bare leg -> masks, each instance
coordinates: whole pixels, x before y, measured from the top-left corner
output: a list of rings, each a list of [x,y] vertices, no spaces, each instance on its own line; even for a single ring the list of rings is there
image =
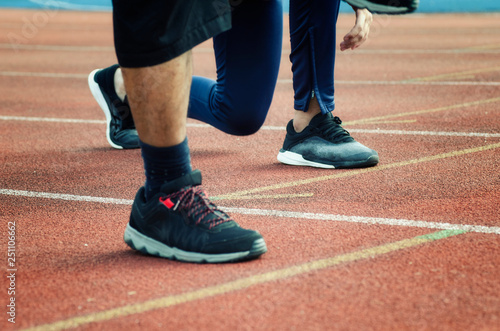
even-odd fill
[[[169,147],[182,143],[186,137],[186,122],[192,72],[192,61],[191,50],[165,63],[153,67],[137,68],[122,68],[124,82],[136,128],[140,138],[145,143],[157,147]]]

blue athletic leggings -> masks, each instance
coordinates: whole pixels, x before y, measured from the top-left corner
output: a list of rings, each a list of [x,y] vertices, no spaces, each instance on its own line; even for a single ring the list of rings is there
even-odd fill
[[[327,113],[334,110],[334,74],[336,39],[336,24],[339,10],[340,0],[290,0],[290,32],[291,50],[290,59],[292,63],[294,98],[294,109],[307,111],[313,92],[320,106],[322,113]]]
[[[256,132],[262,125],[267,115],[273,96],[278,75],[281,57],[283,22],[283,12],[281,0],[250,0],[234,8],[232,15],[232,28],[226,32],[220,34],[213,38],[217,69],[217,82],[203,77],[194,76],[192,83],[188,116],[214,126],[224,132],[234,135],[248,135]]]
[[[247,135],[255,133],[262,125],[267,115],[273,96],[278,75],[282,50],[283,14],[281,0],[250,0],[235,8],[232,14],[232,29],[213,38],[217,69],[217,81],[194,75],[192,83],[188,116],[211,125],[224,132],[235,135]],[[313,92],[316,97],[323,113],[331,112],[334,108],[334,70],[336,42],[335,38],[336,24],[340,0],[290,0],[290,36],[291,50],[290,59],[292,63],[293,85],[295,96],[294,109],[307,111]]]

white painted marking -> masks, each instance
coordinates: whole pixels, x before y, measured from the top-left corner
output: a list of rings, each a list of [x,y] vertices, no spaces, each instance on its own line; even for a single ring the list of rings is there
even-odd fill
[[[358,133],[379,134],[409,135],[413,135],[436,136],[443,136],[466,137],[481,137],[496,138],[500,137],[500,133],[489,133],[467,132],[445,132],[423,131],[416,131],[394,130],[380,130],[376,129],[372,130],[366,129],[350,129],[349,127],[348,132]]]
[[[493,54],[500,53],[500,49],[462,48],[464,49],[389,49],[377,50],[373,49],[369,50],[363,49],[357,49],[356,51],[347,53],[338,52],[339,56],[351,56],[355,55],[376,54],[392,54],[396,55],[417,54]]]
[[[0,189],[0,194],[14,196],[19,196],[37,198],[44,198],[58,200],[74,201],[91,202],[109,204],[132,205],[133,200],[121,199],[110,198],[100,197],[86,196],[66,194],[57,193],[39,192],[20,190]]]
[[[444,86],[500,86],[500,82],[492,81],[424,81],[408,80],[386,81],[357,81],[335,80],[335,85],[413,85]],[[291,84],[293,83],[292,79],[278,79],[278,83],[285,84]]]
[[[221,207],[225,212],[232,213],[251,215],[307,219],[313,220],[336,221],[354,223],[375,224],[395,226],[414,227],[449,230],[462,230],[470,232],[488,233],[495,234],[500,234],[500,227],[494,227],[474,225],[455,224],[402,219],[382,218],[357,216],[337,215],[330,214],[308,213],[285,211],[254,209],[227,207]]]
[[[224,212],[239,214],[263,216],[269,216],[283,218],[291,218],[315,220],[344,222],[351,223],[360,223],[373,225],[375,224],[392,226],[415,227],[432,229],[453,230],[461,230],[465,231],[492,234],[500,234],[500,227],[460,224],[443,223],[403,219],[384,218],[341,215],[287,211],[255,209],[228,207],[219,206]],[[132,205],[133,200],[101,197],[86,196],[66,194],[5,189],[0,189],[0,195],[19,196],[35,198],[41,198],[70,201],[93,202],[97,203],[127,205]]]
[[[91,52],[93,51],[98,52],[114,52],[114,47],[108,46],[110,47],[102,46],[75,46],[53,45],[41,45],[19,44],[0,44],[0,49],[14,49],[18,50],[41,51],[53,51],[62,52],[66,51],[71,52]]]
[[[336,80],[334,84],[339,85],[412,85],[445,86],[500,86],[500,82],[492,81],[428,81],[408,80],[386,81],[356,81]],[[88,77],[88,74],[68,73],[33,72],[28,72],[0,71],[0,76],[21,77],[33,77],[56,78],[72,78],[79,79]],[[292,84],[292,79],[278,79],[276,83],[283,84]],[[25,49],[30,49],[27,44]],[[75,51],[83,51],[81,50],[75,49]],[[50,47],[57,47],[55,46],[47,46]]]
[[[0,72],[0,76],[22,77],[34,77],[55,78],[74,78],[78,79],[87,78],[88,74],[65,73],[55,73],[33,72],[17,72],[3,71],[5,72]]]
[[[39,51],[45,51],[68,52],[114,52],[114,47],[110,46],[76,46],[54,45],[45,45],[23,44],[18,44],[0,43],[0,49],[14,49],[18,50]],[[213,48],[205,48],[200,47],[193,49],[193,53],[214,53]]]
[[[90,124],[106,124],[106,120],[97,120],[75,119],[58,118],[36,117],[13,116],[0,116],[0,120],[13,121],[11,120],[19,121],[42,122],[46,122],[67,123]]]
[[[387,54],[401,55],[410,54],[442,54],[446,55],[451,54],[496,54],[500,53],[500,49],[472,48],[467,48],[463,49],[448,49],[450,50],[436,49],[432,50],[426,49],[409,49],[377,50],[363,50],[359,49],[354,52],[345,53],[341,52],[337,53],[337,56],[342,57],[347,57],[359,55],[378,54],[382,55]],[[49,45],[27,44],[25,45],[16,45],[16,49],[33,50],[62,51],[106,51],[113,52],[115,47],[109,46],[83,46],[61,45]],[[194,53],[214,53],[213,48],[200,46],[193,49]],[[6,43],[0,43],[0,49],[8,49],[12,48],[12,44]],[[284,57],[288,57],[291,49],[283,48],[282,53]]]
[[[477,137],[496,138],[500,138],[500,133],[490,133],[468,132],[451,132],[417,131],[394,130],[366,129],[358,129],[348,128],[349,132],[357,133],[376,134],[405,135],[443,136],[466,137]],[[0,116],[0,120],[11,121],[49,122],[60,123],[92,124],[106,124],[106,120],[76,119],[59,118],[37,117],[15,116]],[[287,129],[283,126],[262,126],[260,130],[271,131],[284,131]],[[200,128],[212,128],[212,126],[204,123],[187,123],[187,127]]]

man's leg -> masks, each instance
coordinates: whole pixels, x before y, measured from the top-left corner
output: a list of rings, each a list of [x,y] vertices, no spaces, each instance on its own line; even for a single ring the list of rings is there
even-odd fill
[[[191,50],[167,62],[155,66],[143,68],[123,68],[122,73],[135,124],[141,141],[152,146],[161,147],[167,147],[179,144],[186,138],[186,121],[192,73],[192,61]]]
[[[255,258],[268,251],[263,238],[255,231],[243,229],[210,201],[201,188],[201,175],[199,171],[191,171],[190,159],[186,136],[186,120],[192,71],[191,48],[200,42],[227,28],[220,15],[230,18],[225,12],[214,12],[214,8],[203,0],[180,0],[173,2],[150,2],[141,7],[139,2],[132,4],[115,0],[114,7],[115,41],[118,59],[121,65],[127,94],[139,136],[146,176],[145,187],[141,188],[136,195],[124,237],[126,243],[132,248],[148,254],[191,262],[227,262]],[[138,6],[143,10],[143,15],[137,14]],[[138,16],[139,22],[132,22]],[[147,16],[147,22],[140,21]],[[136,31],[143,32],[137,36]]]
[[[133,117],[140,140],[146,173],[145,193],[146,199],[150,198],[160,191],[164,183],[185,175],[191,172],[190,158],[186,135],[186,121],[192,72],[192,63],[191,50],[167,62],[155,66],[143,68],[123,68],[122,73]]]
[[[214,37],[214,47],[217,69],[217,80],[194,76],[192,81],[188,116],[213,126],[226,133],[236,135],[248,135],[256,132],[261,126],[265,119],[272,101],[281,59],[283,20],[282,0],[250,0],[241,2],[232,9],[232,28]],[[116,65],[102,70],[94,70],[89,77],[89,86],[94,96],[110,121],[107,137],[113,147],[139,148],[138,138],[134,123],[127,122],[127,117],[121,116],[128,113],[124,104],[126,93],[124,87],[121,70]],[[259,24],[255,24],[255,17],[259,17]],[[120,113],[115,105],[121,105]],[[112,122],[112,113],[117,113]]]

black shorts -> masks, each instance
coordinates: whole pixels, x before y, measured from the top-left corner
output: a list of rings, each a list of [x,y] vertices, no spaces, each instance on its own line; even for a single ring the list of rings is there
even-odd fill
[[[231,28],[231,12],[228,0],[113,0],[113,19],[115,48],[119,65],[134,68],[151,66],[163,63],[172,59],[191,49],[198,44],[214,36]]]

